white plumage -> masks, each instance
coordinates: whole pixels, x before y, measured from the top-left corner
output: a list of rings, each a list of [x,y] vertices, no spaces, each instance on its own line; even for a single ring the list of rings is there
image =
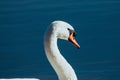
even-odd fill
[[[44,44],[46,55],[50,63],[56,72],[58,76],[59,80],[77,80],[77,77],[72,67],[71,66],[65,59],[61,54],[58,48],[57,44],[57,40],[58,38],[61,39],[68,40],[78,48],[80,48],[79,44],[78,44],[74,38],[75,36],[74,28],[69,24],[63,21],[56,21],[52,22],[50,26],[46,32],[44,39]],[[38,80],[40,79],[32,78],[14,78],[10,79],[0,79],[1,80]]]
[[[46,55],[50,63],[56,72],[58,76],[59,80],[77,80],[76,74],[75,73],[72,67],[71,66],[65,59],[61,54],[58,48],[57,44],[57,40],[58,38],[61,39],[68,40],[73,43],[76,47],[80,48],[80,47],[76,41],[75,41],[74,37],[75,33],[73,27],[69,24],[65,22],[61,21],[56,21],[52,22],[52,23],[46,32],[44,39],[44,43]]]

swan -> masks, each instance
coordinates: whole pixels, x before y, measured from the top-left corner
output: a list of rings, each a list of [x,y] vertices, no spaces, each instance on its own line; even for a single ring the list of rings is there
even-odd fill
[[[75,72],[72,67],[61,54],[58,48],[57,43],[57,39],[61,39],[70,41],[70,42],[78,48],[80,48],[80,45],[76,42],[75,37],[75,33],[74,29],[71,25],[66,22],[62,21],[53,21],[50,25],[45,33],[44,40],[44,46],[46,55],[48,60],[55,71],[57,75],[59,80],[77,80],[77,76],[76,76]]]
[[[78,48],[80,48],[80,45],[76,42],[75,37],[75,33],[74,29],[71,25],[66,22],[62,21],[55,21],[51,23],[48,29],[45,34],[44,38],[44,42],[45,52],[48,59],[48,60],[54,69],[58,76],[59,80],[77,80],[77,77],[72,67],[65,59],[61,54],[58,48],[57,43],[57,39],[62,39],[70,41],[70,42]],[[40,80],[36,78],[13,78],[11,79],[0,79],[1,80]]]
[[[33,78],[13,78],[9,79],[1,78],[0,80],[39,80],[41,79]]]

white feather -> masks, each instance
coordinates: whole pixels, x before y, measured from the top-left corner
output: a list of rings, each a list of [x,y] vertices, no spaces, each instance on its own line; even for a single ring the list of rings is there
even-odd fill
[[[74,30],[72,26],[69,24],[65,22],[61,21],[56,21],[52,23],[48,29],[45,35],[44,42],[45,49],[46,55],[50,63],[56,72],[58,76],[59,80],[77,80],[76,74],[75,73],[72,67],[71,66],[65,59],[61,54],[58,48],[57,44],[57,40],[58,38],[66,40],[68,40],[69,34],[68,28],[72,30]]]

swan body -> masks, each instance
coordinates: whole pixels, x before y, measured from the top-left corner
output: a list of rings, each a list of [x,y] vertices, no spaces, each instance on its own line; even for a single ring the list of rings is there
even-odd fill
[[[5,79],[4,78],[0,79],[1,80],[39,80],[41,79],[33,78],[17,78]]]
[[[73,43],[76,47],[80,48],[79,44],[76,42],[74,38],[75,34],[73,27],[69,24],[63,21],[55,21],[53,22],[52,22],[45,34],[44,39],[44,44],[46,55],[50,63],[54,69],[58,76],[59,80],[77,80],[77,77],[72,67],[71,66],[65,59],[61,54],[58,48],[57,43],[57,39],[61,39],[68,40]]]

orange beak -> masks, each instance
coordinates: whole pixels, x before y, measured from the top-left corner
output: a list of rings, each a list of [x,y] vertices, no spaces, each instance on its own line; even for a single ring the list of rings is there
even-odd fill
[[[69,41],[75,46],[78,48],[80,48],[80,46],[77,42],[74,37],[74,32],[72,32],[69,37]]]

